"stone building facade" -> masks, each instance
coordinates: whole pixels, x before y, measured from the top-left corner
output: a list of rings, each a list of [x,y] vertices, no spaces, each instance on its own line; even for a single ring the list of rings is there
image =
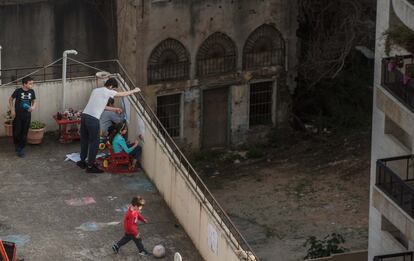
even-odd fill
[[[146,98],[170,134],[179,144],[192,149],[222,147],[250,142],[264,141],[265,134],[272,128],[280,126],[286,122],[290,109],[290,94],[295,87],[296,67],[297,60],[296,49],[297,10],[296,1],[280,0],[147,0],[137,1],[117,0],[118,48],[119,58],[142,90]]]
[[[404,260],[413,260],[414,240],[414,164],[413,157],[414,133],[414,104],[413,100],[414,86],[414,50],[412,43],[399,40],[389,35],[397,36],[401,34],[414,36],[414,2],[410,0],[377,0],[377,18],[374,87],[372,137],[371,168],[369,226],[368,260],[381,261]]]

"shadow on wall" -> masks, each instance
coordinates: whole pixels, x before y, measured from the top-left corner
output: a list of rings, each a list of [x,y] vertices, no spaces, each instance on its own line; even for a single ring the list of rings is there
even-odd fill
[[[2,68],[29,67],[46,65],[62,56],[63,51],[67,49],[75,49],[79,52],[78,59],[83,60],[96,60],[111,59],[116,57],[116,36],[115,5],[113,0],[106,1],[102,0],[94,1],[70,0],[60,1],[32,1],[28,3],[14,4],[0,3],[0,22],[2,26],[0,32],[0,42],[2,46]]]

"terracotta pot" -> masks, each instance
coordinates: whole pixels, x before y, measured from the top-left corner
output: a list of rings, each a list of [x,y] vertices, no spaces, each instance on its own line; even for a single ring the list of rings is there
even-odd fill
[[[42,142],[44,135],[45,128],[39,129],[30,129],[30,127],[28,132],[27,139],[27,143],[32,144],[39,144]]]
[[[14,126],[10,123],[4,123],[5,133],[6,137],[7,135],[8,137],[13,136],[13,133],[12,126]]]

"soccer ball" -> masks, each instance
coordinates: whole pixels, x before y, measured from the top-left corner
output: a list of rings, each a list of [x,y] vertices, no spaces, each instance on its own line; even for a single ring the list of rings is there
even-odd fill
[[[154,246],[153,251],[153,256],[157,258],[161,258],[164,257],[166,252],[165,251],[165,247],[163,245],[159,244],[159,245]]]

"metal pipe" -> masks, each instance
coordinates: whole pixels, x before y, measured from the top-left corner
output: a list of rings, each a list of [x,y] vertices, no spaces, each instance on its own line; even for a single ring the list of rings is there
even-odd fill
[[[66,50],[63,52],[62,69],[62,85],[63,91],[62,89],[63,94],[62,101],[62,110],[63,112],[66,108],[65,99],[66,99],[65,95],[66,81],[66,74],[67,56],[68,54],[72,54],[76,55],[79,53],[75,50]]]

